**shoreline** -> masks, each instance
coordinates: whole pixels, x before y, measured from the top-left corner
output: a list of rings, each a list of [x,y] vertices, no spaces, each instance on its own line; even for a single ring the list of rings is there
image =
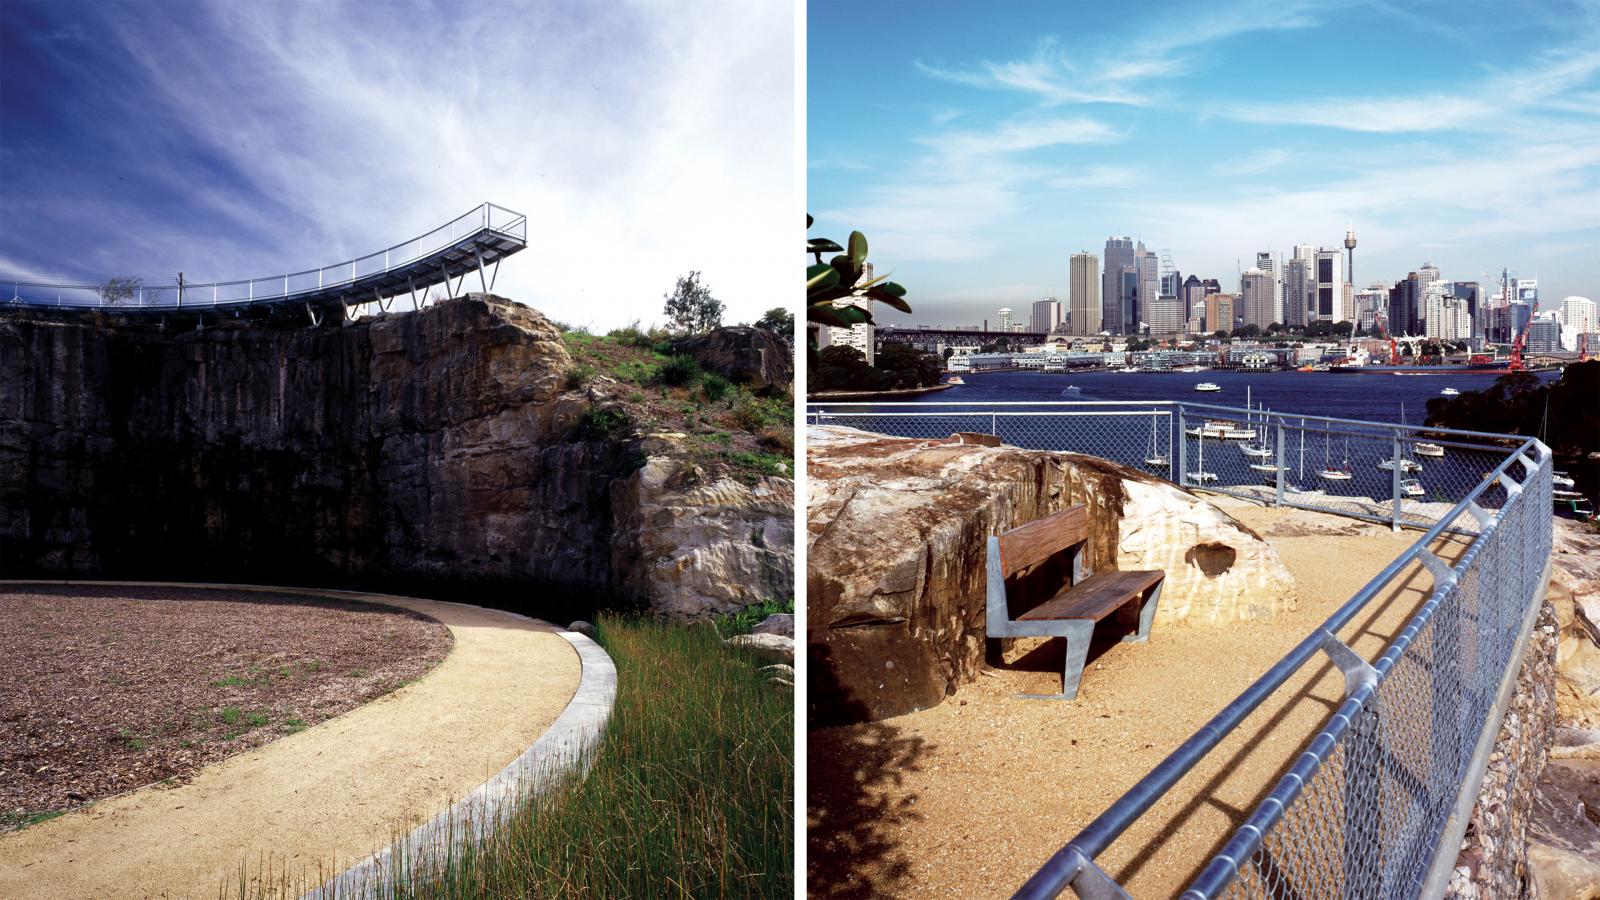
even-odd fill
[[[818,402],[840,402],[856,400],[869,400],[896,397],[911,397],[946,390],[956,385],[942,384],[934,386],[883,391],[832,391],[806,394],[807,403]]]

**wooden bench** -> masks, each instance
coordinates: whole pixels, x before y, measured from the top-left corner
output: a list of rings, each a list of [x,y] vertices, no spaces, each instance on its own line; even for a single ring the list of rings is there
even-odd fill
[[[1095,624],[1136,600],[1140,602],[1137,631],[1122,638],[1123,642],[1142,642],[1148,638],[1164,578],[1164,571],[1112,571],[1090,574],[1085,563],[1088,546],[1088,512],[1080,504],[989,538],[987,560],[987,638],[1063,636],[1067,643],[1061,695],[1022,695],[1032,699],[1075,699]],[[1013,618],[1010,611],[1012,599],[1025,603],[1037,595],[1049,598]]]

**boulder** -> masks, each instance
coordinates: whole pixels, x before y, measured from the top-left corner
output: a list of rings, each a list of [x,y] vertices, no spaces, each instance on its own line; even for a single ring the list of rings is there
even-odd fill
[[[592,639],[597,639],[597,630],[593,624],[583,620],[578,620],[571,623],[568,627],[567,631],[578,633],[586,636]]]
[[[1096,457],[936,440],[893,438],[831,426],[808,430],[808,652],[812,724],[874,720],[928,708],[977,675],[985,659],[985,568],[988,537],[1074,504],[1087,505],[1090,516],[1090,570],[1160,569],[1168,573],[1154,628],[1225,626],[1235,622],[1268,619],[1294,606],[1294,582],[1274,550],[1256,534],[1202,498],[1146,474]]]
[[[775,613],[768,617],[752,629],[752,633],[759,634],[776,634],[792,638],[795,636],[794,625],[794,618],[793,614]]]
[[[728,326],[678,342],[675,349],[695,358],[702,368],[720,374],[736,384],[745,385],[756,391],[766,393],[785,393],[792,389],[794,369],[793,351],[781,337],[765,329],[746,326]]]
[[[792,666],[795,654],[793,638],[770,634],[755,635],[736,635],[724,641],[728,646],[745,649],[754,653],[758,659],[764,662]]]

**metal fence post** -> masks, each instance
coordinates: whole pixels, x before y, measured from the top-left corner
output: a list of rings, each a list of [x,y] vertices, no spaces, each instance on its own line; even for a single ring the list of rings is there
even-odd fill
[[[992,412],[991,415],[991,435],[998,436],[997,425],[997,415]]]
[[[1284,498],[1286,473],[1285,444],[1283,425],[1283,420],[1280,416],[1277,420],[1277,430],[1275,455],[1276,475],[1275,506],[1282,506]]]
[[[1401,513],[1401,498],[1400,485],[1403,469],[1400,456],[1401,448],[1400,432],[1397,428],[1392,435],[1392,451],[1390,460],[1392,465],[1391,488],[1392,492],[1391,517],[1391,530],[1397,533],[1400,529]]]
[[[1177,484],[1182,487],[1187,483],[1185,411],[1181,403],[1177,406],[1175,421],[1176,433],[1174,437],[1177,449],[1177,461],[1178,473]]]

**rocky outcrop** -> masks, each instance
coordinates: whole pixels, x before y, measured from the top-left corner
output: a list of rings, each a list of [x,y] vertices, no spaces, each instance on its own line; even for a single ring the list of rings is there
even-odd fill
[[[736,384],[745,385],[758,392],[778,393],[792,390],[794,369],[793,352],[780,336],[769,330],[748,326],[729,326],[680,342],[677,346],[678,350],[695,358],[702,368],[720,374]]]
[[[637,597],[680,616],[734,608],[784,593],[793,558],[773,549],[782,536],[768,526],[792,487],[783,479],[693,487],[653,475],[682,468],[671,442],[635,434],[588,440],[575,427],[596,399],[567,383],[572,363],[558,330],[539,312],[492,295],[476,294],[423,309],[317,329],[209,318],[205,330],[166,330],[147,321],[117,324],[19,311],[0,315],[0,572],[7,576],[185,578],[282,583],[400,585],[421,592],[430,584],[523,597],[537,611],[572,594],[546,590],[558,585]],[[667,519],[693,520],[700,515],[716,527],[658,527]]]
[[[1210,626],[1268,618],[1293,605],[1293,580],[1271,547],[1220,509],[1177,487],[1106,460],[1074,454],[987,447],[955,441],[892,438],[826,426],[808,431],[808,645],[813,724],[874,720],[932,706],[976,675],[985,658],[984,575],[987,537],[1077,503],[1087,505],[1091,518],[1090,569],[1162,569],[1168,573],[1155,627]]]

